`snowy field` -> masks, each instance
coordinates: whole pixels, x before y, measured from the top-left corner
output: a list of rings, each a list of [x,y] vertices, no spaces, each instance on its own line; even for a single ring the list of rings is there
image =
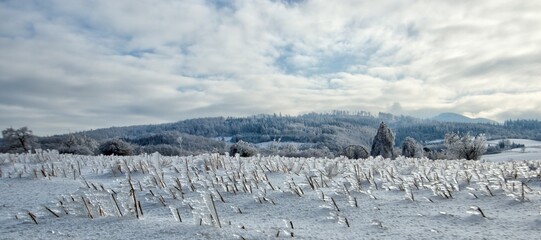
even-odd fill
[[[541,160],[541,142],[539,141],[524,139],[509,139],[509,141],[519,144],[524,144],[525,146],[524,151],[520,148],[508,150],[498,154],[485,155],[481,158],[490,161],[506,161],[537,160]],[[499,140],[493,140],[486,143],[493,145],[498,144]]]
[[[152,155],[127,157],[81,156],[60,155],[46,152],[32,155],[0,155],[0,239],[291,239],[535,239],[541,226],[541,161],[483,161],[408,159],[387,160],[378,158],[365,160],[264,157],[239,158],[216,155],[205,155],[190,157],[167,157]]]

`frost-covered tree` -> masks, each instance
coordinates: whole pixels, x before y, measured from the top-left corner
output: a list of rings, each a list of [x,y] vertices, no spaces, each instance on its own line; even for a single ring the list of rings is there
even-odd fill
[[[360,145],[348,145],[344,150],[344,156],[345,156],[350,159],[364,159],[369,157],[370,155],[365,147],[364,147]]]
[[[134,150],[132,146],[128,143],[120,139],[112,139],[102,143],[99,147],[99,152],[104,155],[128,156],[133,155]]]
[[[374,138],[370,154],[375,157],[380,155],[385,158],[393,158],[394,136],[392,132],[384,123],[385,122],[381,122],[376,135]]]
[[[422,147],[414,138],[408,137],[404,140],[404,141],[402,145],[402,155],[406,157],[414,157],[418,158],[423,157],[423,151]]]
[[[15,129],[10,127],[2,131],[3,141],[3,147],[4,151],[14,153],[28,152],[29,150],[33,150],[37,148],[37,143],[36,139],[31,130],[26,127],[18,128],[20,129]]]
[[[70,134],[67,138],[62,141],[62,145],[59,149],[60,153],[70,154],[87,155],[94,155],[98,148],[98,144],[96,140],[82,135]]]
[[[456,133],[447,133],[445,137],[444,143],[447,149],[447,154],[448,158],[457,159],[478,160],[487,149],[486,144],[486,137],[482,134],[475,136],[471,136],[468,132],[466,135],[462,136]]]
[[[258,152],[257,149],[250,144],[243,141],[239,141],[231,146],[229,150],[229,152],[230,156],[234,156],[238,153],[240,156],[241,157],[250,157],[255,155],[259,153]]]

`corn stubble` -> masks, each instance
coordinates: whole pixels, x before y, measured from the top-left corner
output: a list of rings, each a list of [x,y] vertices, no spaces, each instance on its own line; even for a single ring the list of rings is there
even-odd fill
[[[541,180],[541,166],[539,161],[530,161],[507,163],[499,163],[457,160],[435,161],[423,159],[399,158],[395,160],[384,159],[380,157],[357,160],[342,158],[328,159],[308,158],[264,157],[258,156],[246,158],[214,154],[186,157],[166,157],[155,154],[129,157],[100,156],[88,158],[84,161],[75,157],[46,152],[39,158],[36,154],[10,155],[11,161],[17,163],[0,169],[0,178],[28,177],[34,179],[71,178],[81,182],[85,189],[79,195],[66,197],[60,200],[56,207],[46,206],[37,211],[43,211],[53,218],[61,218],[66,215],[94,218],[134,218],[144,221],[143,206],[158,206],[171,209],[172,220],[180,223],[231,229],[232,216],[227,214],[224,206],[229,205],[237,215],[246,217],[252,214],[238,206],[231,206],[232,198],[246,197],[254,199],[256,203],[269,209],[280,206],[281,199],[272,197],[287,194],[294,197],[299,204],[319,198],[329,215],[320,219],[331,219],[346,228],[359,224],[372,224],[384,229],[381,220],[359,223],[356,216],[367,210],[360,207],[362,201],[377,201],[385,198],[385,192],[400,192],[408,204],[419,204],[419,199],[425,199],[433,204],[449,201],[462,201],[461,191],[470,196],[468,200],[481,201],[485,198],[510,197],[520,202],[527,202],[533,196],[541,195],[538,187],[528,183]],[[92,174],[109,174],[124,181],[118,186],[109,189],[101,183],[87,181],[81,172],[89,168]],[[268,235],[275,237],[301,237],[293,233],[297,230],[292,220],[286,219],[284,227],[275,228],[276,232]],[[238,223],[238,238],[244,239],[253,223]],[[486,212],[478,206],[471,206],[468,212],[487,219]],[[37,225],[39,220],[33,212],[27,211],[26,215]],[[283,177],[282,186],[277,179],[269,179],[270,175]],[[193,218],[193,223],[182,219]],[[46,159],[55,159],[54,163]]]

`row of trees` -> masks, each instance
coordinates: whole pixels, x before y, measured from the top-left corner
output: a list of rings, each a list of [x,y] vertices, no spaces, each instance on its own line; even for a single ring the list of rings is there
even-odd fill
[[[160,154],[169,156],[178,155],[193,155],[208,152],[223,152],[225,148],[225,143],[207,138],[182,134],[175,132],[166,132],[155,134],[149,134],[141,136],[137,138],[112,138],[99,141],[87,136],[80,134],[72,134],[38,138],[26,127],[18,129],[8,128],[2,131],[2,144],[0,144],[0,152],[15,153],[22,153],[32,151],[36,149],[47,149],[56,150],[63,154],[94,155],[98,154],[111,155],[128,155],[159,152]]]
[[[132,146],[121,140],[113,140],[105,142],[100,145],[94,139],[78,135],[70,134],[57,145],[55,149],[61,153],[68,154],[89,155],[93,155],[98,152],[108,155],[114,154],[119,155],[132,155]],[[1,147],[2,152],[15,153],[20,153],[31,152],[41,147],[36,137],[31,130],[26,127],[23,127],[18,129],[8,128],[2,131],[3,143]],[[115,145],[117,149],[122,149],[121,151],[115,150]],[[48,145],[47,141],[44,145]]]
[[[401,146],[401,150],[395,149],[395,141],[393,132],[382,122],[379,127],[376,135],[373,141],[370,153],[362,146],[357,146],[353,145],[346,148],[344,152],[348,158],[365,158],[369,156],[381,156],[385,158],[393,158],[399,155],[407,157],[417,158],[425,156],[434,159],[440,158],[457,159],[478,160],[487,149],[486,142],[486,137],[482,134],[475,136],[469,134],[461,135],[457,133],[447,133],[444,140],[445,152],[442,154],[433,153],[430,148],[425,148],[414,139],[410,137],[406,137]]]
[[[485,132],[489,138],[525,138],[536,139],[541,131],[541,122],[534,120],[518,120],[506,121],[503,125],[495,124],[475,124],[439,122],[381,113],[377,117],[365,112],[351,113],[340,111],[326,113],[313,113],[297,116],[265,115],[237,118],[208,118],[192,119],[166,124],[106,128],[71,134],[77,136],[77,140],[85,136],[87,144],[79,144],[74,147],[65,142],[68,135],[41,137],[27,145],[19,146],[19,150],[8,147],[10,152],[27,151],[32,148],[53,149],[68,153],[87,154],[91,152],[99,154],[96,146],[110,139],[118,138],[131,144],[135,153],[157,151],[165,155],[187,155],[210,151],[221,152],[228,150],[230,145],[240,141],[257,145],[264,145],[269,142],[293,142],[307,145],[303,146],[297,145],[267,149],[257,149],[262,154],[278,154],[286,156],[323,156],[332,157],[342,155],[363,155],[359,146],[363,146],[370,156],[373,142],[381,122],[385,121],[393,131],[394,141],[399,144],[410,143],[412,138],[424,146],[432,140],[441,139],[448,133],[471,133],[474,137]],[[439,151],[420,151],[427,156],[433,158],[447,157]],[[404,153],[402,145],[394,145],[393,149],[394,155],[409,155],[408,150]],[[182,135],[182,142],[178,145],[176,137],[167,135]],[[382,144],[375,148],[381,150]],[[418,150],[415,156],[419,155]]]
[[[215,145],[209,144],[208,138],[182,135],[177,132],[165,132],[160,134],[151,134],[136,138],[128,138],[124,139],[116,138],[106,140],[99,143],[94,139],[83,135],[71,134],[64,137],[56,148],[61,153],[87,155],[99,154],[110,155],[128,155],[158,152],[164,155],[183,155],[183,147],[192,149],[199,148],[203,152],[222,152],[225,148],[225,143],[217,141],[209,141]],[[414,138],[408,137],[404,140],[400,149],[395,148],[394,132],[382,121],[372,142],[370,152],[362,145],[350,145],[341,150],[340,154],[352,159],[365,158],[371,156],[381,156],[385,158],[393,158],[399,155],[410,157],[424,157],[439,158],[443,156],[450,159],[466,159],[475,160],[480,158],[482,154],[486,152],[486,139],[484,135],[473,136],[469,134],[462,135],[455,133],[449,133],[445,135],[444,145],[446,149],[445,155],[433,154],[431,149],[422,147]],[[14,153],[27,152],[40,147],[36,138],[27,127],[17,129],[9,128],[2,131],[3,139],[2,151]],[[270,148],[260,152],[268,155],[280,155],[294,157],[332,157],[334,153],[325,145],[314,144],[300,149],[292,145],[280,148]],[[261,151],[252,144],[241,140],[229,147],[229,155],[252,156],[257,154]]]
[[[496,144],[489,144],[487,147],[487,154],[495,154],[500,153],[503,151],[512,149],[521,148],[522,152],[525,152],[525,145],[523,144],[512,142],[511,140],[507,139],[502,139]]]
[[[362,145],[350,145],[343,149],[342,155],[352,159],[358,159],[380,156],[387,158],[393,158],[399,155],[412,158],[429,157],[433,159],[441,158],[454,159],[478,160],[487,149],[485,136],[481,134],[477,136],[470,135],[469,133],[462,135],[455,133],[449,133],[445,135],[444,144],[446,150],[443,152],[434,152],[429,148],[425,148],[413,138],[408,137],[404,140],[400,149],[396,149],[394,135],[390,128],[382,122],[379,127],[377,132],[373,140],[370,152]],[[240,156],[245,157],[256,155],[258,152],[257,148],[249,143],[240,141],[230,147],[229,155],[239,154]],[[290,153],[289,156],[295,156]],[[297,153],[300,152],[295,149]]]

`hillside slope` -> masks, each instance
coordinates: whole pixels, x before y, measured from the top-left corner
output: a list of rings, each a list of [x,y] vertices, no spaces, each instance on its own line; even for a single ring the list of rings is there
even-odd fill
[[[484,118],[470,118],[460,114],[447,112],[446,113],[442,113],[436,116],[431,118],[431,120],[433,120],[443,122],[467,123],[473,123],[492,124],[497,124],[497,122],[496,121]]]
[[[336,111],[331,113],[313,113],[296,116],[264,115],[258,115],[247,117],[222,117],[190,119],[167,124],[114,127],[80,132],[72,134],[89,137],[100,142],[113,138],[121,138],[138,146],[155,145],[170,145],[183,150],[184,154],[195,154],[203,151],[224,152],[228,143],[234,143],[240,140],[262,146],[273,145],[268,143],[292,143],[296,146],[303,146],[328,152],[336,156],[341,154],[344,148],[350,145],[362,145],[369,149],[377,128],[381,122],[385,122],[394,133],[396,146],[400,146],[406,137],[412,137],[422,144],[426,142],[443,138],[446,133],[452,132],[469,133],[473,135],[485,134],[488,139],[509,138],[541,139],[541,123],[537,120],[519,120],[507,121],[503,124],[445,122],[381,113],[376,116],[363,112],[353,114],[345,112]],[[67,134],[39,138],[43,149],[56,149],[67,138]],[[183,139],[180,144],[176,141],[179,137]],[[148,151],[156,148],[149,146]]]

